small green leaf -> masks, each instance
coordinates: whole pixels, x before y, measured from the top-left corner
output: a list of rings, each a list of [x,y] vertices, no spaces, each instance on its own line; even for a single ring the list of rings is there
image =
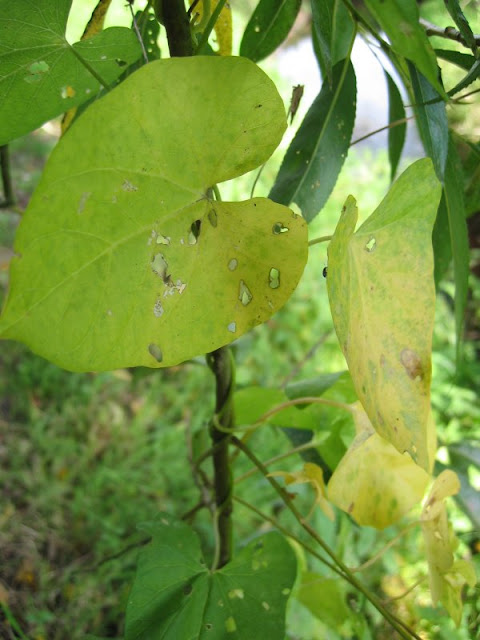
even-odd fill
[[[473,55],[460,52],[454,50],[446,49],[435,49],[435,52],[438,57],[443,59],[467,71],[469,71],[475,62],[476,60]]]
[[[448,95],[452,96],[467,87],[477,79],[480,75],[480,60],[476,60],[471,67],[465,77],[460,80],[452,89],[448,91]]]
[[[410,166],[394,184],[378,208],[354,234],[357,216],[355,199],[349,196],[328,249],[329,263],[327,283],[331,311],[340,345],[347,360],[356,391],[376,431],[402,453],[407,451],[420,466],[429,471],[433,461],[430,452],[427,424],[430,411],[431,350],[434,315],[433,255],[431,245],[431,235],[440,196],[440,187],[429,159],[422,159]]]
[[[126,614],[125,640],[223,640],[261,637],[268,638],[283,638],[285,631],[285,609],[296,575],[296,559],[292,548],[280,534],[273,532],[255,539],[242,549],[229,564],[217,571],[211,572],[203,561],[198,536],[183,522],[174,520],[168,514],[160,514],[154,522],[143,525],[143,529],[152,535],[152,542],[140,553],[136,578],[131,591]]]
[[[355,25],[347,8],[341,0],[316,0],[312,5],[312,13],[313,33],[316,44],[315,50],[323,76],[328,78],[329,82],[332,83],[332,71],[334,66],[343,59],[347,58],[354,33]]]
[[[240,55],[247,57],[256,62],[262,60],[274,51],[285,39],[294,23],[301,6],[301,0],[260,0],[245,29],[240,47]]]
[[[395,124],[397,121],[405,119],[405,111],[401,94],[396,84],[388,72],[384,71],[387,82],[389,101],[389,116],[388,143],[388,151],[391,170],[391,181],[394,179],[405,141],[406,131],[406,122]]]
[[[417,125],[426,152],[432,159],[438,179],[443,182],[445,174],[445,167],[448,150],[448,124],[445,105],[437,92],[428,81],[413,65],[408,64],[415,98],[415,111],[417,118]]]
[[[345,582],[340,579],[328,578],[319,574],[307,571],[302,573],[302,577],[301,582],[295,592],[296,599],[309,609],[312,614],[323,623],[338,633],[349,619],[350,621],[354,614],[346,603],[347,598]]]
[[[279,142],[286,127],[285,108],[273,83],[257,66],[245,58],[196,56],[155,61],[141,68],[82,115],[56,146],[17,233],[8,300],[0,322],[0,337],[24,341],[33,351],[70,370],[106,370],[128,366],[169,366],[226,345],[269,317],[286,302],[297,285],[307,258],[307,226],[300,216],[264,198],[235,203],[210,200],[209,190],[214,184],[237,176],[265,162]]]
[[[471,48],[475,54],[477,47],[475,36],[463,12],[462,11],[458,0],[445,0],[445,4],[447,9],[454,21],[464,39],[467,46]]]
[[[419,14],[416,0],[390,0],[386,2],[382,0],[366,0],[366,5],[387,35],[390,41],[394,52],[412,62],[441,96],[446,99],[447,97],[439,79],[439,71],[435,54],[424,29],[419,22]]]
[[[39,0],[33,3],[28,0],[0,0],[0,36],[1,50],[0,73],[0,145],[27,133],[54,117],[95,97],[103,86],[108,86],[123,74],[126,64],[132,63],[140,57],[141,49],[134,33],[130,29],[115,27],[105,30],[86,40],[70,45],[65,38],[65,29],[72,0]]]
[[[350,143],[355,117],[356,91],[356,82],[353,67],[350,61],[344,60],[334,67],[332,85],[325,81],[319,94],[313,103],[303,121],[285,156],[273,187],[269,196],[274,201],[287,205],[294,202],[299,206],[308,223],[317,215],[327,200],[335,184],[346,157]]]

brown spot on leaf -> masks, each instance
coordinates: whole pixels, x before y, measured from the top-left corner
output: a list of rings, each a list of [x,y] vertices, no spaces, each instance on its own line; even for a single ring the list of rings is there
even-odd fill
[[[419,379],[423,379],[424,373],[423,366],[420,357],[416,351],[406,348],[401,351],[400,356],[400,360],[406,371],[408,376],[413,380]]]

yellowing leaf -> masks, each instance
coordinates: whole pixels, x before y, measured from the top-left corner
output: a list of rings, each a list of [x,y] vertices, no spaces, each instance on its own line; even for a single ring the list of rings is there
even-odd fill
[[[218,45],[218,54],[224,56],[228,56],[232,54],[232,18],[230,5],[227,1],[222,9],[216,22],[214,28]],[[196,6],[194,11],[196,15],[196,23],[204,27],[211,14],[205,15],[204,8],[204,0],[200,0]],[[210,13],[214,11],[218,3],[218,0],[212,0],[206,4],[210,5]]]
[[[450,470],[445,470],[435,480],[424,506],[421,519],[429,572],[431,596],[434,605],[440,600],[458,627],[461,619],[462,607],[461,592],[463,585],[467,582],[471,587],[476,583],[476,579],[473,567],[467,562],[463,560],[454,561],[453,553],[458,543],[448,524],[445,502],[446,498],[456,494],[460,489],[460,483],[455,473]]]
[[[328,250],[329,262],[327,284],[331,310],[339,342],[347,360],[356,391],[376,431],[395,446],[401,454],[406,451],[426,470],[430,471],[433,463],[428,425],[430,410],[431,350],[435,294],[433,275],[432,230],[441,193],[430,159],[422,159],[410,166],[399,178],[377,209],[354,234],[358,208],[353,197],[348,198]]]
[[[357,434],[352,444],[333,474],[328,485],[328,498],[337,506],[351,515],[360,524],[382,529],[392,524],[401,518],[416,504],[422,499],[430,477],[421,467],[414,463],[408,453],[402,454],[392,445],[375,432],[363,408],[357,402],[354,406],[354,418]]]
[[[302,484],[307,483],[311,484],[315,492],[316,496],[312,510],[317,505],[320,507],[327,517],[333,520],[334,516],[333,510],[326,497],[326,490],[323,478],[323,471],[319,466],[313,463],[305,463],[302,471],[294,472],[287,472],[279,471],[270,473],[269,476],[279,476],[283,477],[287,485],[294,484]]]

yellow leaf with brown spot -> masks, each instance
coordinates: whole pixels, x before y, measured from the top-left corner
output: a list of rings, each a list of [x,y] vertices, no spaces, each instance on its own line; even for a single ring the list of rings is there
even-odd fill
[[[427,471],[432,471],[433,459],[428,423],[430,412],[431,353],[435,305],[435,291],[433,275],[432,231],[442,188],[435,176],[431,159],[418,160],[403,173],[374,212],[356,232],[357,206],[352,195],[348,198],[328,250],[329,261],[327,282],[330,305],[335,327],[340,344],[347,361],[357,394],[376,432],[394,445],[400,453],[408,452],[413,459]]]

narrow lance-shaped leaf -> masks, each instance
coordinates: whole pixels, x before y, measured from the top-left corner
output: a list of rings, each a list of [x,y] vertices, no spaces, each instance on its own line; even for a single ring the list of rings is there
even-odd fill
[[[474,53],[475,53],[477,47],[476,43],[475,36],[463,12],[462,11],[458,0],[445,0],[445,4],[447,9],[454,21],[464,39],[467,46],[471,48]]]
[[[126,67],[140,57],[141,49],[135,35],[129,28],[113,27],[101,32],[90,38],[70,45],[65,38],[65,29],[72,0],[39,0],[33,3],[28,0],[0,0],[0,145],[27,133],[52,118],[93,98],[104,85],[110,85],[124,72]]]
[[[329,262],[327,283],[330,305],[336,331],[358,395],[375,430],[402,453],[407,451],[418,464],[429,472],[433,461],[430,452],[429,432],[427,427],[430,410],[431,353],[435,297],[431,236],[441,190],[429,159],[422,159],[410,166],[394,184],[380,205],[355,234],[357,207],[353,197],[348,198],[328,250]]]
[[[254,12],[245,29],[240,47],[240,55],[247,57],[257,62],[263,59],[273,52],[286,38],[295,21],[301,5],[301,0],[260,0]]]
[[[315,50],[320,67],[323,76],[328,78],[329,82],[332,83],[332,71],[334,66],[343,59],[347,58],[354,32],[355,26],[350,14],[342,0],[312,0],[311,4],[312,10],[312,22]]]
[[[468,291],[469,265],[469,253],[468,232],[465,215],[464,194],[464,187],[463,178],[455,145],[450,135],[442,203],[445,209],[448,220],[449,231],[453,261],[455,288],[455,313],[457,360],[460,358]]]
[[[391,181],[394,179],[405,141],[406,131],[406,122],[398,122],[405,119],[405,110],[400,92],[395,82],[388,72],[384,72],[387,82],[389,101],[389,116],[388,143],[388,151],[391,170]]]
[[[272,81],[254,64],[245,58],[197,56],[156,61],[141,68],[80,116],[55,148],[18,231],[11,269],[11,286],[0,324],[0,337],[23,341],[34,351],[65,368],[76,370],[105,370],[128,366],[169,366],[225,345],[268,318],[287,301],[299,281],[307,256],[307,230],[305,222],[288,209],[263,198],[237,203],[212,201],[209,196],[210,186],[237,176],[265,162],[279,142],[287,125],[283,103]]]
[[[419,22],[419,14],[416,0],[390,0],[386,2],[382,0],[365,0],[368,8],[387,35],[390,41],[394,52],[412,62],[427,79],[440,95],[447,97],[439,78],[439,71],[434,51],[423,28]]]
[[[273,187],[269,195],[272,200],[287,205],[295,201],[309,223],[319,212],[327,200],[335,184],[346,157],[350,143],[355,117],[356,91],[356,79],[351,61],[345,60],[336,65],[333,71],[333,82],[331,86],[325,79],[320,93],[315,100],[306,115],[285,156]]]
[[[445,167],[448,149],[448,125],[445,104],[430,83],[413,65],[408,64],[415,98],[415,111],[419,132],[426,152],[432,159],[438,179],[443,183],[445,172]]]
[[[209,571],[203,559],[198,536],[183,522],[175,520],[166,514],[160,514],[154,522],[143,525],[142,529],[152,535],[152,541],[140,554],[136,577],[130,594],[126,616],[125,640],[177,640],[189,638],[203,640],[218,640],[262,637],[267,638],[283,638],[285,631],[285,609],[296,575],[296,559],[292,548],[280,534],[273,532],[255,539],[239,552],[231,562],[218,571]]]

